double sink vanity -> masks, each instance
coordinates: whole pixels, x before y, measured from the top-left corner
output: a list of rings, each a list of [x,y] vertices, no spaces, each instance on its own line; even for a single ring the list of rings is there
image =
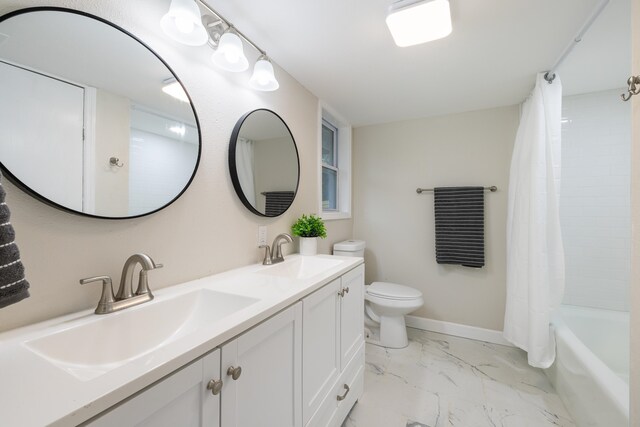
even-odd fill
[[[253,265],[159,290],[151,302],[106,315],[97,315],[88,310],[8,332],[0,336],[0,387],[1,424],[9,426],[74,425],[110,426],[114,425],[193,426],[317,426],[340,425],[362,392],[364,357],[363,319],[364,265],[361,258],[291,255],[284,262],[271,266]]]
[[[83,279],[81,283],[104,286],[97,310],[88,310],[0,334],[0,426],[86,425],[101,426],[253,426],[268,427],[339,426],[362,392],[364,357],[363,319],[364,267],[362,258],[292,255],[283,261],[279,246],[264,260],[275,265],[253,265],[154,291],[152,270],[161,266],[142,253],[128,259],[117,295],[113,294],[111,279],[105,275]],[[126,220],[152,214],[174,203],[192,183],[201,159],[202,140],[196,110],[186,90],[167,62],[131,33],[99,16],[58,6],[17,9],[0,17],[0,86],[6,106],[0,122],[7,137],[0,142],[0,171],[14,185],[46,204],[70,213],[99,220]],[[274,218],[283,214],[295,200],[300,180],[300,162],[294,137],[282,116],[263,107],[243,114],[232,131],[228,151],[230,179],[241,203],[258,217]],[[136,264],[143,266],[136,292],[130,283]],[[24,117],[40,116],[42,125],[35,132],[31,121],[24,126]],[[12,99],[21,99],[21,108],[14,108]],[[50,159],[64,159],[64,167]],[[48,284],[32,283],[34,288]]]

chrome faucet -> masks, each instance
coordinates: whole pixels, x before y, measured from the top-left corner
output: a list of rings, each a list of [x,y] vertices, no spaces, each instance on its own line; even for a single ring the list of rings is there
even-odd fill
[[[292,237],[288,233],[283,233],[276,236],[270,248],[269,245],[260,245],[259,248],[265,248],[265,255],[263,261],[263,265],[270,265],[282,262],[284,261],[284,257],[282,253],[282,244],[287,243],[292,243],[293,241]]]
[[[101,297],[95,312],[97,314],[106,314],[144,303],[153,299],[153,295],[149,289],[147,276],[149,271],[157,268],[161,268],[163,264],[156,264],[147,254],[139,253],[131,256],[127,259],[124,265],[119,289],[116,295],[113,294],[112,279],[108,276],[99,276],[81,279],[79,284],[83,285],[101,280],[103,287]],[[140,264],[142,268],[139,274],[139,279],[136,291],[133,294],[133,275],[136,264]]]

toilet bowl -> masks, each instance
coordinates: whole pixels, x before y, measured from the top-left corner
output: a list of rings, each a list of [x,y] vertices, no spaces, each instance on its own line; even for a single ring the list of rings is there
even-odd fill
[[[379,327],[379,339],[370,336],[368,342],[390,348],[403,348],[408,345],[408,341],[405,320],[404,316],[422,306],[424,302],[422,294],[417,290],[407,286],[385,282],[375,282],[365,288],[365,318],[370,327]]]
[[[405,348],[408,344],[408,340],[404,316],[422,306],[424,302],[422,295],[419,291],[410,287],[393,283],[383,282],[375,282],[365,288],[365,329],[367,342],[389,348]],[[334,244],[333,255],[364,257],[365,242],[358,240],[350,240]]]

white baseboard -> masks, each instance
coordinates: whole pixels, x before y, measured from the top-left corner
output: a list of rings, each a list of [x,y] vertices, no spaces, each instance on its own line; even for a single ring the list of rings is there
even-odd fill
[[[408,315],[405,318],[407,326],[423,330],[482,341],[497,344],[509,346],[514,346],[502,336],[502,331],[486,329],[472,326],[437,320]]]

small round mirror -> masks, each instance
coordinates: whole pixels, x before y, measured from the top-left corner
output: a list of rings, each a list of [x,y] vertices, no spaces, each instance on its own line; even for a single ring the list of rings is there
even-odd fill
[[[293,202],[296,195],[299,181],[299,159],[295,141],[286,123],[275,112],[265,109],[259,109],[243,115],[237,123],[232,134],[229,150],[229,164],[232,181],[239,198],[250,211],[263,217],[275,217],[284,213]]]

